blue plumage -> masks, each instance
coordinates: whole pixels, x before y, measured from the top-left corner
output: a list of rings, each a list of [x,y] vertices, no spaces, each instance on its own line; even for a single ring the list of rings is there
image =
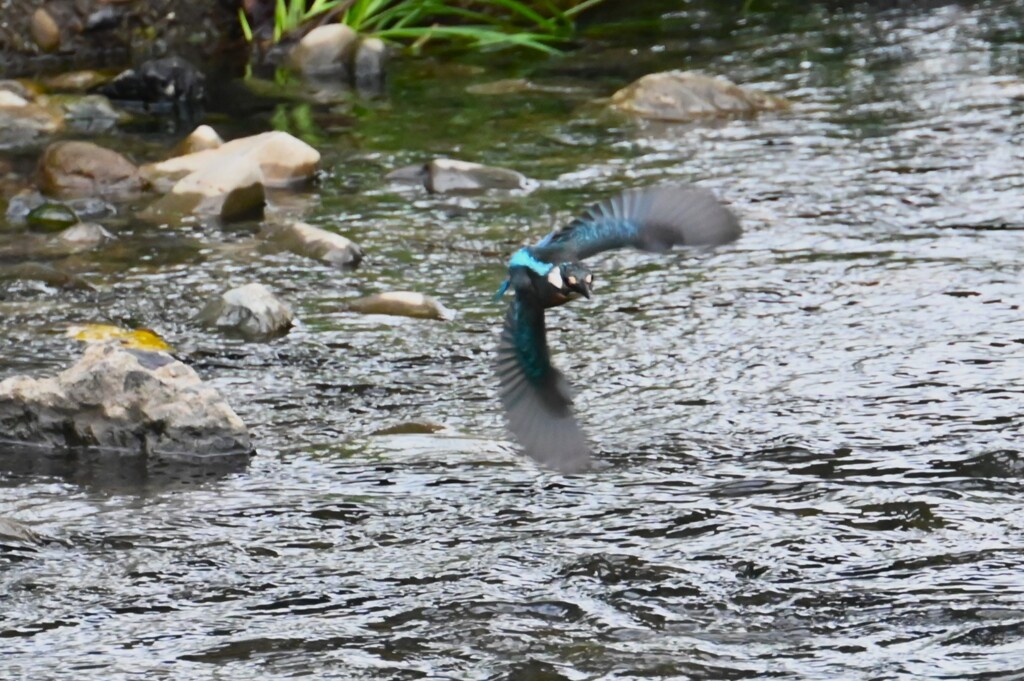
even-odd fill
[[[591,454],[584,435],[572,411],[568,383],[551,362],[546,340],[545,309],[563,304],[580,295],[589,297],[593,274],[578,261],[607,250],[628,247],[657,253],[678,246],[716,246],[738,239],[741,229],[735,216],[708,190],[689,184],[672,184],[625,191],[605,201],[592,205],[566,226],[549,234],[534,246],[518,250],[509,262],[509,277],[495,297],[500,298],[510,287],[516,293],[507,313],[498,348],[499,391],[510,429],[530,457],[567,473],[587,468]]]

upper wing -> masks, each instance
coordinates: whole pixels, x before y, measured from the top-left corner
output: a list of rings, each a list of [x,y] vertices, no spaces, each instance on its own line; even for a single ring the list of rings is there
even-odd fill
[[[678,245],[691,246],[713,246],[731,242],[740,236],[741,228],[735,215],[721,204],[712,191],[690,184],[671,184],[627,190],[614,197],[591,206],[568,225],[551,233],[530,250],[538,259],[553,263],[579,260],[607,250],[629,246],[648,251],[664,251]]]
[[[586,468],[590,461],[590,452],[585,436],[572,411],[568,385],[561,373],[552,366],[546,341],[544,310],[534,299],[517,294],[509,307],[499,344],[497,369],[500,397],[505,410],[509,428],[529,456],[543,464],[566,473],[576,472]]]

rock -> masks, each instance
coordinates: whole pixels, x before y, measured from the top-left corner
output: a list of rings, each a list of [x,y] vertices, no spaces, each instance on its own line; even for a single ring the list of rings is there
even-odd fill
[[[85,251],[110,242],[117,238],[102,226],[95,223],[78,223],[64,230],[56,235],[55,239],[60,245],[65,247],[71,252],[78,252]]]
[[[41,158],[37,172],[37,183],[44,192],[59,196],[131,196],[140,193],[146,185],[137,168],[121,154],[88,142],[69,141],[50,144]]]
[[[32,101],[35,97],[35,93],[21,81],[10,79],[0,80],[0,91],[6,91],[15,94],[20,98],[27,101]]]
[[[230,290],[207,304],[199,315],[199,319],[204,325],[237,332],[248,338],[258,339],[271,337],[285,334],[292,325],[293,315],[288,306],[275,297],[271,291],[261,284],[254,283]]]
[[[19,522],[6,518],[0,517],[0,543],[5,544],[15,543],[22,544],[42,544],[42,539],[35,532],[25,525]]]
[[[217,148],[179,156],[162,162],[141,166],[142,175],[159,188],[229,157],[238,157],[258,167],[264,187],[287,187],[311,179],[319,164],[320,154],[309,145],[285,132],[269,132],[230,141]]]
[[[264,188],[259,167],[243,156],[228,156],[188,175],[178,181],[167,195],[157,200],[140,216],[146,219],[162,220],[189,214],[212,216],[227,222],[261,216],[266,202]]]
[[[21,262],[11,265],[4,265],[0,262],[0,281],[37,281],[58,288],[72,290],[95,291],[95,287],[79,276],[54,267],[36,262]],[[0,425],[0,439],[2,439],[2,425]]]
[[[380,38],[362,38],[356,50],[353,62],[353,79],[357,89],[364,93],[378,93],[383,89],[388,52],[385,44]]]
[[[264,234],[265,238],[296,254],[326,262],[339,267],[356,267],[363,259],[363,252],[359,246],[344,236],[301,222],[295,222],[288,225],[278,225],[268,228]]]
[[[715,78],[693,72],[677,70],[646,75],[611,96],[611,105],[619,110],[649,119],[684,122],[709,117],[737,115],[751,115],[761,111],[787,109],[790,105],[785,99],[747,88],[740,87],[723,78]]]
[[[420,293],[408,291],[400,291],[378,294],[350,301],[348,305],[350,310],[366,314],[377,314],[401,316],[448,321],[454,318],[454,313],[432,297]]]
[[[44,78],[41,82],[50,92],[84,92],[108,81],[109,77],[97,71],[91,70],[83,70],[67,72]]]
[[[491,189],[518,190],[532,190],[537,183],[516,171],[446,158],[439,158],[419,166],[407,166],[391,172],[385,178],[390,181],[411,184],[423,184],[427,190],[436,193],[473,192]]]
[[[348,68],[348,64],[351,54],[356,47],[357,34],[349,27],[340,23],[330,23],[315,28],[305,35],[290,51],[288,57],[288,66],[302,75],[320,75],[345,72]]]
[[[72,130],[94,134],[112,130],[117,124],[128,120],[128,115],[115,109],[107,98],[101,95],[58,95],[50,98],[51,103],[59,105],[63,112],[66,125]]]
[[[29,211],[25,219],[29,227],[41,232],[53,232],[62,230],[78,222],[79,218],[71,208],[61,203],[45,203]]]
[[[26,106],[29,104],[28,100],[12,91],[4,89],[5,90],[0,90],[0,107],[9,107],[13,108]]]
[[[34,41],[43,51],[50,52],[59,48],[61,41],[60,29],[57,23],[50,13],[44,8],[39,8],[32,15],[29,28],[31,37]]]
[[[140,106],[147,111],[163,112],[181,104],[191,105],[200,103],[205,97],[205,76],[189,62],[177,56],[172,56],[145,62],[136,69],[130,69],[121,73],[112,80],[96,88],[96,91],[116,101]]]
[[[208,125],[200,125],[175,147],[175,156],[181,156],[191,154],[196,152],[219,148],[225,143],[214,129]]]
[[[99,219],[116,215],[116,208],[108,202],[98,198],[88,197],[61,201],[43,196],[39,191],[24,191],[10,198],[7,208],[6,215],[7,220],[13,224],[26,223],[31,212],[44,204],[57,204],[65,207],[74,213],[78,219],[87,220]]]
[[[139,454],[171,457],[232,455],[251,452],[250,437],[244,424],[216,390],[204,385],[194,370],[165,353],[125,348],[114,342],[88,346],[80,360],[70,368],[51,378],[12,377],[0,382],[0,432],[6,441],[63,449],[83,446],[116,449]]]
[[[22,96],[8,90],[0,90],[7,93],[4,97],[8,100],[8,105],[0,104],[0,148],[22,146],[30,144],[40,136],[52,134],[60,130],[63,125],[63,121],[59,114],[37,104],[29,102]]]

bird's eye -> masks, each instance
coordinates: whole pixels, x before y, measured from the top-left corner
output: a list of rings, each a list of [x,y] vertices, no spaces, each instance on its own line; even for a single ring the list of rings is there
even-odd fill
[[[586,275],[584,281],[588,284],[592,283],[593,277],[591,274],[587,274],[589,275]]]
[[[568,277],[567,278],[567,283],[572,286],[577,284],[577,280],[575,276],[570,276]]]

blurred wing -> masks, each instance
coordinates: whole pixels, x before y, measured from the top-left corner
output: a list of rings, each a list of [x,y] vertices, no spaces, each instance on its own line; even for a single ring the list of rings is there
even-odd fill
[[[552,233],[531,249],[538,259],[548,262],[576,261],[607,250],[629,246],[642,250],[660,252],[676,246],[714,246],[731,242],[740,236],[741,228],[735,215],[721,203],[711,191],[691,184],[674,184],[627,190],[616,196],[593,205],[568,225]]]
[[[590,463],[590,453],[585,436],[573,414],[569,386],[560,372],[551,365],[546,339],[544,309],[535,301],[518,294],[509,307],[499,344],[497,369],[500,397],[505,410],[509,429],[529,456],[547,466],[566,473],[582,471]]]

